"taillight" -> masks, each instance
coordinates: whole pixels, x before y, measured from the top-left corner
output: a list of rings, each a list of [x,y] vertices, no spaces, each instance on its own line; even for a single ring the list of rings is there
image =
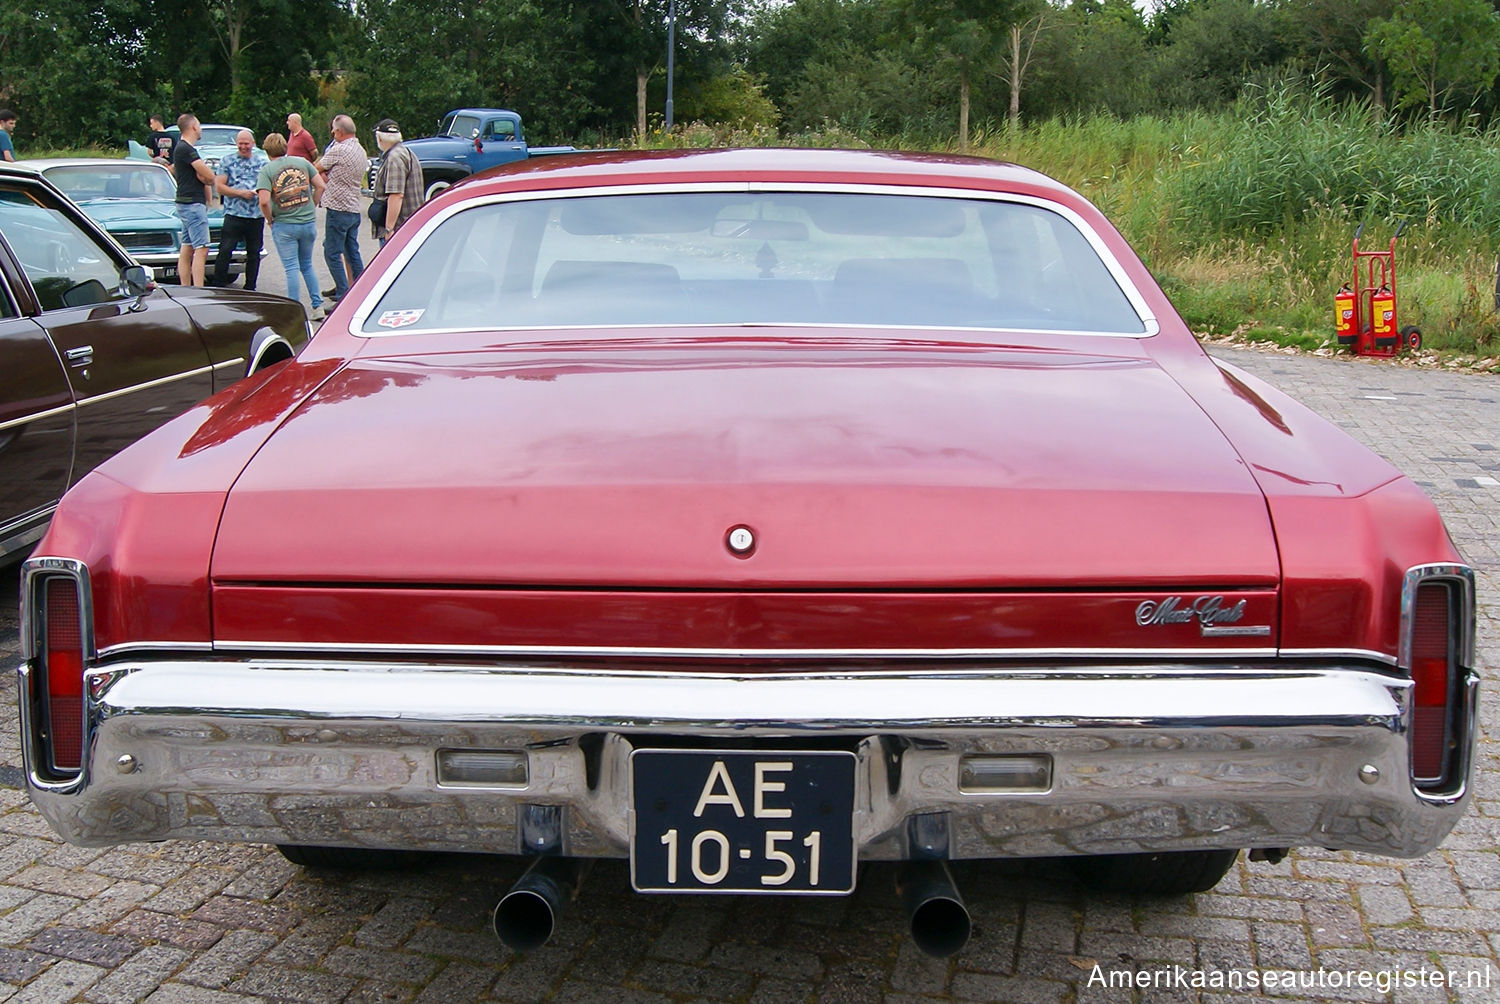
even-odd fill
[[[1417,790],[1432,794],[1449,794],[1461,786],[1468,764],[1467,750],[1472,741],[1469,702],[1469,672],[1473,656],[1473,571],[1459,565],[1426,565],[1408,570],[1403,587],[1402,632],[1400,662],[1411,677],[1409,749],[1411,779]]]
[[[1449,744],[1449,713],[1454,704],[1456,670],[1450,624],[1450,591],[1446,584],[1428,583],[1418,587],[1412,620],[1412,652],[1411,673],[1413,681],[1411,743],[1412,774],[1419,785],[1441,784],[1445,778],[1446,754]]]
[[[34,783],[69,783],[81,773],[86,743],[86,712],[85,673],[94,659],[91,586],[88,568],[76,559],[42,557],[24,562],[21,600],[23,655],[29,668],[22,678],[27,681],[22,700],[22,730]]]
[[[83,745],[83,692],[84,636],[77,583],[72,578],[50,577],[44,581],[45,612],[42,624],[46,704],[44,718],[52,768],[58,770],[75,771],[80,769]]]

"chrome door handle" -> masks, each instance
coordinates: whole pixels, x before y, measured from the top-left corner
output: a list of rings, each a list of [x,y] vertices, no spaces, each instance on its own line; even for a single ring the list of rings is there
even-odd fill
[[[90,345],[67,349],[65,355],[70,365],[76,368],[91,365],[94,348]]]

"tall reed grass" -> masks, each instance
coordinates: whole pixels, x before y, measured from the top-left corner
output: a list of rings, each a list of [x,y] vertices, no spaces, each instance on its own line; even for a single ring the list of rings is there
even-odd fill
[[[1280,82],[1247,97],[1229,112],[1126,120],[1099,117],[1047,123],[987,136],[982,153],[1028,164],[1081,190],[1106,212],[1145,259],[1190,324],[1209,334],[1249,329],[1278,332],[1284,341],[1306,345],[1332,344],[1332,294],[1352,275],[1352,239],[1362,224],[1361,248],[1383,250],[1398,227],[1405,226],[1396,247],[1400,323],[1421,326],[1427,347],[1490,356],[1500,351],[1495,310],[1496,237],[1500,232],[1500,134],[1429,124],[1397,129],[1364,105],[1336,104],[1307,86]]]

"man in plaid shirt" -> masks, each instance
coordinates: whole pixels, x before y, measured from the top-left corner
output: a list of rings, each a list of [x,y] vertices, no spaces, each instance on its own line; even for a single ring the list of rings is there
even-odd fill
[[[330,299],[337,302],[347,293],[351,282],[362,274],[364,267],[358,245],[358,239],[363,207],[361,191],[368,164],[368,156],[356,137],[355,124],[350,116],[342,114],[333,118],[331,126],[333,141],[316,165],[326,180],[322,204],[326,211],[324,257],[334,283]],[[349,268],[346,275],[345,260]]]

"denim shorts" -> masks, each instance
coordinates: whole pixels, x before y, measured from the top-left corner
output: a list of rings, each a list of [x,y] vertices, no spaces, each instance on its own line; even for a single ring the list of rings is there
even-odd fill
[[[182,243],[197,248],[206,248],[210,245],[206,205],[199,203],[177,203],[175,208],[182,225]]]

